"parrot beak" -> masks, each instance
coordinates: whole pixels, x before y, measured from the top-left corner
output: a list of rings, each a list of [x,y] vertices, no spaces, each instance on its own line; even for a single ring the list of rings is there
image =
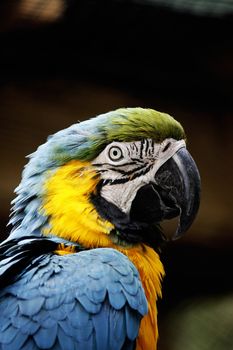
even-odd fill
[[[185,147],[182,147],[158,169],[154,177],[154,181],[142,187],[138,192],[135,199],[132,204],[131,216],[140,221],[153,222],[159,222],[165,219],[170,219],[179,216],[179,223],[176,231],[172,239],[176,239],[183,235],[188,230],[195,218],[199,207],[200,199],[200,176],[196,165],[193,159]]]
[[[189,228],[192,224],[198,212],[200,201],[200,176],[196,165],[193,159],[185,147],[183,147],[176,152],[169,160],[160,167],[155,176],[155,182],[157,186],[158,193],[161,197],[162,200],[165,197],[164,203],[166,208],[164,218],[167,219],[177,216],[175,212],[175,208],[179,210],[179,223],[176,231],[172,239],[176,239],[183,235]]]

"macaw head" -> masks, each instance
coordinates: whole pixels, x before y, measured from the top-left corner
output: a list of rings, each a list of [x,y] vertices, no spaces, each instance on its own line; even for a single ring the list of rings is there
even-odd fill
[[[14,226],[11,235],[33,234],[48,235],[79,243],[87,247],[111,246],[118,245],[127,247],[139,243],[146,243],[155,247],[161,239],[160,222],[179,216],[179,224],[173,237],[177,238],[187,231],[197,214],[200,198],[200,177],[194,161],[186,148],[185,135],[183,128],[176,120],[167,114],[150,109],[134,108],[122,108],[74,125],[53,135],[32,155],[23,173],[22,181],[16,191],[18,195],[14,201],[13,214],[10,222]]]

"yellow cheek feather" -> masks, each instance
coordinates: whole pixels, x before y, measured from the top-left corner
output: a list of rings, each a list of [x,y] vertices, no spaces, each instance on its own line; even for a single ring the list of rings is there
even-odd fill
[[[49,176],[44,186],[45,194],[41,210],[45,215],[49,217],[49,228],[44,230],[43,234],[52,234],[74,242],[78,242],[85,247],[106,247],[111,246],[111,241],[107,236],[112,229],[113,225],[99,216],[89,199],[90,194],[95,191],[99,179],[95,171],[90,164],[74,160],[61,167],[54,173]]]
[[[116,249],[127,256],[137,268],[139,272],[148,303],[148,314],[142,319],[137,340],[136,350],[147,350],[156,349],[158,336],[156,299],[161,295],[161,280],[164,274],[163,266],[157,253],[151,248],[144,244],[139,244],[129,247],[118,246],[111,241],[108,235],[114,226],[109,222],[102,219],[98,214],[89,199],[89,195],[94,192],[98,183],[99,179],[95,171],[90,164],[74,160],[66,164],[49,176],[47,181],[44,186],[45,194],[41,211],[49,217],[49,229],[44,230],[44,234],[52,234],[80,244],[87,248],[104,247],[111,247]],[[73,253],[72,248],[65,249],[61,244],[56,252],[61,255]]]

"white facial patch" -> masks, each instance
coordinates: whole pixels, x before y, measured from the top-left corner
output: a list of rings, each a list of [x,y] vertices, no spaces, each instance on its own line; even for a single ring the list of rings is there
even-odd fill
[[[113,142],[106,147],[93,161],[92,164],[100,175],[103,181],[103,185],[101,189],[101,196],[111,203],[114,204],[125,213],[129,213],[130,211],[131,205],[139,189],[143,186],[150,183],[154,183],[154,177],[159,168],[181,148],[186,146],[185,141],[183,140],[178,141],[171,138],[165,140],[161,143],[156,143],[151,139],[145,139],[141,141],[131,142]]]

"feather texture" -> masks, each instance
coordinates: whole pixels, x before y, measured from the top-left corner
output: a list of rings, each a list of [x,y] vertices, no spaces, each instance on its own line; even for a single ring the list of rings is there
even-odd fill
[[[125,343],[133,344],[137,336],[141,318],[147,313],[147,303],[137,270],[127,257],[113,249],[102,248],[62,256],[51,254],[40,259],[41,263],[21,275],[20,279],[2,289],[0,296],[0,350],[9,349],[13,350],[26,349],[72,349],[99,350],[110,349],[115,350],[122,349]],[[141,300],[140,308],[137,299]]]

